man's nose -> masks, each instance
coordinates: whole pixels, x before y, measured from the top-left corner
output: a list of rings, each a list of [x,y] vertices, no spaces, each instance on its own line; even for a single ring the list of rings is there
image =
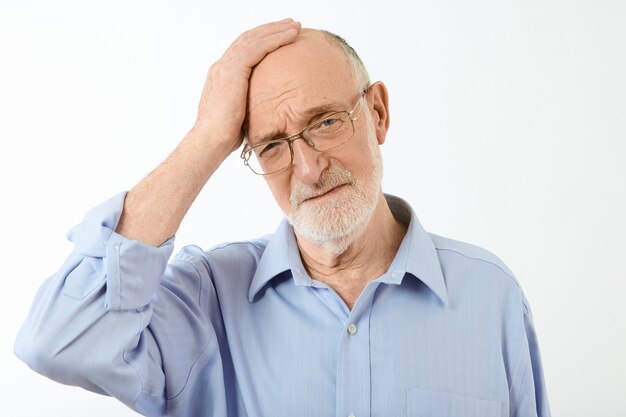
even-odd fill
[[[309,144],[305,138],[300,138],[292,143],[293,151],[293,173],[300,181],[306,184],[314,184],[318,181],[323,170],[328,167],[329,163],[323,152],[318,152]]]

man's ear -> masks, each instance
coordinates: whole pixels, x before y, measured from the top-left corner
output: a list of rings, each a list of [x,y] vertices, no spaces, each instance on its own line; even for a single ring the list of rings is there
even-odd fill
[[[378,144],[381,145],[385,142],[386,135],[389,127],[389,122],[388,93],[386,87],[383,82],[378,81],[369,86],[367,95],[368,109],[371,113],[376,133]]]

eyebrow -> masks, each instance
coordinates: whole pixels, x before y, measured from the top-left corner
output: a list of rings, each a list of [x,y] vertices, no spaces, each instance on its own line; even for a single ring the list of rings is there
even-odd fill
[[[324,114],[341,111],[341,103],[330,103],[312,107],[300,112],[304,120],[308,117],[308,121],[304,124],[303,128],[309,125],[318,119]],[[248,139],[251,145],[255,145],[276,139],[280,139],[288,137],[296,133],[296,132],[289,134],[279,129],[275,129],[265,134]]]

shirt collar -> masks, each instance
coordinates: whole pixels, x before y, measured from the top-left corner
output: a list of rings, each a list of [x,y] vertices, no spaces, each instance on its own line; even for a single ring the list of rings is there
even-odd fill
[[[249,289],[248,298],[251,303],[259,291],[271,280],[286,271],[291,271],[295,285],[311,285],[312,281],[305,269],[301,260],[293,228],[289,223],[287,219],[283,219],[274,235],[270,238],[258,264]]]
[[[433,291],[444,305],[448,305],[448,297],[443,274],[436,249],[430,236],[423,228],[419,221],[415,212],[407,202],[396,196],[385,194],[387,202],[395,218],[399,221],[409,225],[404,238],[386,274],[381,277],[384,283],[400,285],[405,276],[410,276],[420,280]]]
[[[419,222],[415,213],[408,203],[400,198],[391,195],[385,194],[387,202],[395,218],[408,225],[407,232],[387,272],[379,279],[386,284],[400,285],[405,276],[411,276],[422,281],[430,290],[434,292],[445,306],[448,302],[448,297],[444,279],[437,253],[431,238]],[[292,226],[284,219],[273,236],[269,240],[260,260],[252,280],[248,296],[251,303],[260,290],[271,280],[286,271],[290,270],[295,284],[309,286],[313,283],[302,263]]]

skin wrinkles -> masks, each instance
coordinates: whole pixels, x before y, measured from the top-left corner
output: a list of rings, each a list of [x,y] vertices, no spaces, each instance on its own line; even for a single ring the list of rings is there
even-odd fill
[[[250,127],[249,124],[249,115],[258,108],[269,107],[273,109],[273,113],[278,114],[278,110],[281,104],[290,99],[293,99],[297,94],[297,85],[293,87],[287,87],[294,81],[290,81],[278,91],[284,88],[286,90],[279,93],[278,97],[269,97],[253,106],[249,106],[246,119],[244,123],[244,128],[247,133],[249,143],[254,144],[260,143],[278,136],[281,131],[281,127],[270,131],[270,133],[256,134],[249,134]],[[285,122],[282,126],[282,130],[286,130],[286,119]],[[274,105],[270,104],[278,99],[278,102]]]
[[[267,97],[266,99],[262,100],[257,103],[253,105],[249,104],[248,109],[248,113],[252,113],[256,109],[261,106],[266,105],[270,102],[274,100],[280,99],[284,96],[293,93],[292,97],[297,93],[298,83],[296,80],[291,80],[278,87],[276,91],[279,92],[279,95],[275,97]],[[278,107],[273,106],[275,111]],[[289,86],[295,84],[291,87]],[[280,104],[281,100],[278,104]]]
[[[349,111],[338,103],[329,103],[320,105],[304,110],[299,110],[285,103],[287,116],[280,124],[282,128],[271,129],[268,133],[257,135],[250,139],[248,143],[256,145],[270,140],[288,138],[305,128],[316,121],[323,119],[325,115],[341,111]],[[278,108],[283,103],[291,98],[284,98],[276,108],[275,113],[279,113]],[[286,126],[292,124],[295,126],[300,126],[293,129],[287,129]],[[291,119],[292,123],[288,123]]]
[[[347,111],[352,110],[344,102],[326,97],[319,98],[319,102],[307,107],[301,105],[302,98],[298,91],[304,86],[302,84],[284,91],[273,97],[269,97],[250,108],[248,120],[254,115],[255,119],[261,121],[255,125],[253,130],[248,123],[248,139],[250,144],[258,144],[272,139],[285,138],[297,133],[311,123],[332,112],[339,111]]]
[[[362,280],[363,276],[349,273],[356,270],[365,271],[365,275],[372,279],[376,278],[384,273],[386,269],[380,266],[386,265],[390,264],[395,254],[389,254],[382,260],[381,265],[377,267],[372,267],[369,260],[379,252],[382,248],[366,245],[364,243],[353,248],[351,256],[341,255],[327,263],[319,262],[314,262],[314,258],[304,251],[300,251],[301,255],[307,263],[307,268],[310,274],[333,287],[337,284],[337,274],[343,272],[349,272],[341,280],[356,282]]]

